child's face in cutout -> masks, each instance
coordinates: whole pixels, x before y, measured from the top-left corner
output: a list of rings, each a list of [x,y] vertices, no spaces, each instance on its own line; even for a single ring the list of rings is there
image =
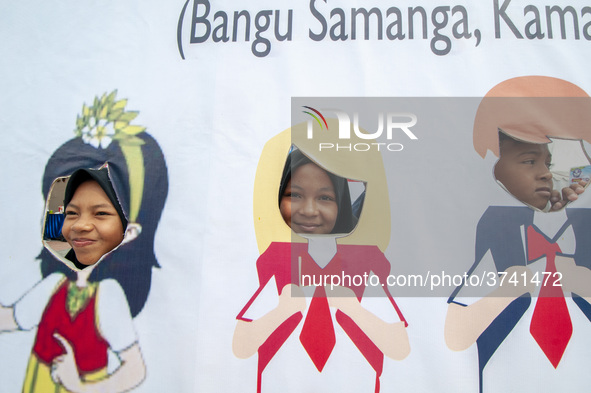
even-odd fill
[[[93,180],[88,180],[79,185],[65,211],[65,219],[62,230],[62,234],[74,251],[79,262],[85,265],[91,265],[97,262],[103,255],[112,250],[123,241],[123,228],[121,220],[114,206],[106,194],[97,182]]]
[[[324,170],[311,162],[296,169],[287,185],[284,194],[281,199],[280,210],[284,220],[296,233],[309,234],[328,234],[332,232],[338,216],[338,207],[333,183]]]
[[[522,142],[511,139],[501,140],[500,157],[494,169],[494,173],[497,180],[501,182],[512,195],[522,202],[541,210],[545,208],[550,198],[553,186],[552,177],[550,170],[552,156],[549,151],[547,145]]]

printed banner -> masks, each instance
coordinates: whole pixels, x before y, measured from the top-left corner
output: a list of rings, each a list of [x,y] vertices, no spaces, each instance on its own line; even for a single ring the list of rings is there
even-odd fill
[[[591,247],[589,241],[591,124],[588,71],[591,7],[579,1],[488,0],[483,2],[314,0],[285,4],[263,0],[247,4],[226,0],[21,2],[3,6],[0,28],[2,36],[0,68],[1,189],[4,212],[0,235],[0,392],[386,392],[390,391],[485,392],[588,392],[580,366],[591,358]]]

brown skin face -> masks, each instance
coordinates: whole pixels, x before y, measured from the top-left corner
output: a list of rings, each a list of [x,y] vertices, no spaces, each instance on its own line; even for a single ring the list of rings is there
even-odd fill
[[[62,230],[62,234],[74,251],[79,262],[86,265],[91,265],[97,262],[102,256],[115,248],[122,242],[124,234],[121,220],[111,201],[96,181],[91,180],[83,183],[77,188],[72,199],[65,209],[65,219]]]
[[[280,210],[283,218],[295,233],[320,234],[330,234],[334,227],[338,216],[338,208],[333,184],[326,172],[315,164],[309,163],[298,168],[293,174],[281,199]]]
[[[494,169],[494,174],[497,180],[501,182],[512,195],[522,202],[539,209],[542,210],[546,207],[551,195],[553,186],[552,175],[549,169],[551,164],[552,157],[548,149],[547,145],[522,142],[510,139],[506,139],[501,142],[501,156]]]

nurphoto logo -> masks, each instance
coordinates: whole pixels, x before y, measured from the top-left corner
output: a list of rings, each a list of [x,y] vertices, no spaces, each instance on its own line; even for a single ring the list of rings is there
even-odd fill
[[[335,109],[322,109],[334,113],[338,121],[338,143],[331,143],[325,142],[319,143],[319,151],[332,149],[338,151],[342,150],[353,151],[367,151],[371,150],[386,151],[400,151],[404,148],[402,143],[392,142],[393,138],[397,138],[402,135],[411,140],[416,140],[419,138],[410,130],[418,121],[416,114],[405,112],[400,113],[394,112],[377,112],[377,129],[373,132],[360,128],[359,113],[354,111],[351,117],[346,111]],[[335,132],[329,129],[325,115],[318,110],[310,106],[303,106],[304,110],[302,112],[309,115],[307,126],[307,139],[314,139],[314,124],[317,123],[320,127],[321,132]],[[351,137],[351,129],[357,138],[375,142],[361,143],[346,143]],[[381,138],[385,132],[385,137],[388,142],[377,142],[378,138]]]

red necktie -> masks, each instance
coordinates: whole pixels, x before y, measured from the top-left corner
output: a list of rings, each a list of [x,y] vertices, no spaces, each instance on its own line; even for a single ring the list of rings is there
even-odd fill
[[[318,370],[322,371],[335,345],[336,341],[332,319],[324,287],[320,286],[316,288],[300,336],[300,340]]]
[[[572,324],[562,289],[559,285],[556,277],[555,254],[561,251],[557,244],[549,242],[530,225],[527,230],[528,260],[534,260],[546,255],[546,265],[545,272],[550,273],[549,277],[542,275],[542,283],[546,284],[541,287],[530,325],[530,332],[553,366],[557,368],[572,334]]]

